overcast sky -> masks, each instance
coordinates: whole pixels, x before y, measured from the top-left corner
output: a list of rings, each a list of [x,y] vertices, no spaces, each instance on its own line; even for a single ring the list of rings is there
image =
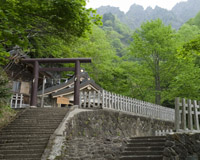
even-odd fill
[[[186,0],[89,0],[89,2],[87,2],[87,8],[93,8],[95,9],[101,6],[105,6],[109,5],[112,6],[119,7],[121,11],[127,12],[132,4],[137,4],[142,5],[146,10],[146,7],[151,6],[153,9],[157,4],[157,6],[171,10],[176,3],[183,1],[188,1]]]

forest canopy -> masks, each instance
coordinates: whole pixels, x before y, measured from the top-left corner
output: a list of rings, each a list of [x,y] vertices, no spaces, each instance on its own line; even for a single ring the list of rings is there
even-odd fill
[[[0,3],[0,65],[5,65],[4,57],[9,56],[9,52],[16,46],[19,46],[26,55],[37,58],[42,57],[61,58],[84,57],[91,57],[93,63],[88,65],[84,65],[84,67],[91,77],[103,88],[109,91],[169,107],[173,107],[174,97],[185,97],[193,99],[200,99],[200,47],[200,31],[199,14],[180,27],[180,30],[174,30],[170,25],[166,25],[159,19],[143,22],[141,26],[135,30],[131,30],[128,26],[124,24],[114,15],[110,13],[104,14],[102,18],[92,9],[86,9],[86,0],[80,0],[72,1],[70,0],[2,0]]]

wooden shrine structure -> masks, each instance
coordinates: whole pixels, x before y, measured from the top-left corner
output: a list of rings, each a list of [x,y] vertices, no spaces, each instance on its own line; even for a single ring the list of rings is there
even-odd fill
[[[91,59],[89,58],[32,58],[28,59],[25,59],[21,61],[25,63],[30,63],[34,64],[34,75],[32,91],[31,98],[31,102],[30,106],[37,106],[37,94],[38,84],[39,72],[46,71],[54,71],[58,72],[63,71],[73,71],[75,72],[74,87],[74,105],[79,105],[80,97],[79,99],[80,93],[80,63],[91,63]],[[73,63],[75,64],[75,68],[55,68],[57,67],[51,68],[40,68],[39,65],[41,63]]]

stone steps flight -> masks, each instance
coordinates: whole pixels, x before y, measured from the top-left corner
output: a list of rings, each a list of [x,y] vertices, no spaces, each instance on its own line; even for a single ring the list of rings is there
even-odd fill
[[[166,138],[165,136],[153,136],[151,137],[135,137],[130,139],[127,144],[124,150],[121,155],[120,160],[162,160],[163,158],[163,152],[165,144]]]
[[[51,136],[62,121],[65,116],[69,110],[68,108],[28,108],[12,122],[2,129],[0,131],[0,160],[40,160],[43,153],[48,143],[50,136]]]

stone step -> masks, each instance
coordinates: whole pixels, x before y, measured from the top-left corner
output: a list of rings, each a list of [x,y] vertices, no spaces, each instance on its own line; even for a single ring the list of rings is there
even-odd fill
[[[45,124],[17,124],[19,125],[14,124],[10,124],[6,127],[1,130],[8,128],[57,128],[58,126],[57,122],[56,124],[47,125]]]
[[[131,139],[127,142],[132,143],[136,143],[145,142],[143,141],[148,142],[164,142],[167,140],[163,138],[161,139],[162,138],[157,139],[159,138],[155,139],[151,138],[152,139],[148,138],[150,139]]]
[[[0,159],[9,160],[40,160],[43,153],[48,143],[48,141],[51,135],[59,125],[62,121],[66,114],[69,109],[61,109],[57,108],[51,109],[44,108],[38,109],[39,108],[35,109],[27,109],[21,114],[12,122],[6,127],[1,130],[0,131]]]
[[[162,156],[158,155],[150,155],[146,156],[124,156],[119,159],[121,160],[161,160],[164,158]]]
[[[164,150],[164,146],[147,146],[145,147],[127,147],[126,146],[125,151],[163,151]]]
[[[30,123],[33,122],[31,123],[36,122],[60,122],[61,119],[63,119],[63,118],[57,119],[59,120],[51,119],[39,119],[35,118],[37,119],[17,119],[12,123],[16,122],[15,123],[19,122],[17,123],[22,122],[28,122]]]
[[[128,142],[127,147],[139,147],[152,146],[163,146],[166,144],[163,142],[142,142],[140,143],[129,143]]]
[[[0,146],[0,150],[25,150],[26,152],[26,150],[41,149],[43,150],[46,146],[46,144],[44,145],[45,144],[40,145],[38,144],[34,145],[33,144],[29,145],[4,145]]]
[[[40,138],[47,138],[48,137],[49,139],[50,135],[46,134],[38,135],[33,135],[29,134],[27,135],[2,135],[1,134],[0,139],[15,139],[16,137],[16,139],[20,138],[18,139],[22,138],[26,139],[29,138],[33,138],[31,137],[35,138],[33,137],[37,138],[35,137]]]
[[[19,158],[25,158],[23,159],[28,158],[36,158],[34,159],[38,158],[36,159],[41,158],[42,154],[28,154],[22,153],[24,154],[12,154],[0,155],[0,160],[1,158],[6,159],[10,159],[14,158],[12,159]]]
[[[23,154],[25,152],[27,154],[42,154],[43,152],[43,150],[37,149],[32,149],[28,150],[0,150],[0,154],[4,155],[11,154]]]
[[[166,139],[166,136],[146,136],[144,137],[132,137],[129,139],[159,139],[157,138],[161,139],[160,138]]]
[[[122,154],[122,156],[138,155],[161,155],[164,153],[161,151],[124,151]]]
[[[20,125],[29,126],[27,125],[33,126],[37,126],[42,125],[43,126],[47,125],[51,126],[52,125],[56,125],[62,121],[18,121],[20,122],[15,121],[11,123],[8,125],[22,126]]]
[[[49,137],[44,138],[32,137],[26,138],[23,137],[19,138],[8,138],[0,139],[0,144],[8,143],[23,142],[45,142],[49,140]]]
[[[8,133],[8,134],[13,132],[17,134],[17,133],[21,132],[19,133],[23,133],[26,132],[24,133],[37,132],[52,132],[50,133],[54,132],[55,128],[51,129],[53,128],[48,128],[44,129],[37,127],[39,128],[24,128],[26,129],[22,128],[18,128],[12,129],[14,128],[10,129],[4,129],[0,132],[3,133]]]
[[[58,126],[7,126],[7,127],[2,129],[1,131],[8,130],[16,130],[23,129],[21,130],[32,129],[54,129]]]
[[[15,158],[17,157],[13,158],[12,157],[10,158],[3,158],[3,160],[41,160],[41,158]],[[0,159],[1,159],[1,158],[0,157]]]
[[[45,141],[39,142],[35,141],[31,141],[33,142],[30,141],[28,142],[20,142],[6,143],[0,144],[0,149],[1,147],[12,146],[28,146],[31,145],[29,146],[34,145],[45,145],[48,143]]]
[[[0,132],[0,136],[5,135],[17,135],[15,134],[22,135],[43,135],[48,134],[49,135],[53,133],[52,131],[48,131],[42,132],[38,131],[32,132],[11,132],[7,131],[9,132]]]

